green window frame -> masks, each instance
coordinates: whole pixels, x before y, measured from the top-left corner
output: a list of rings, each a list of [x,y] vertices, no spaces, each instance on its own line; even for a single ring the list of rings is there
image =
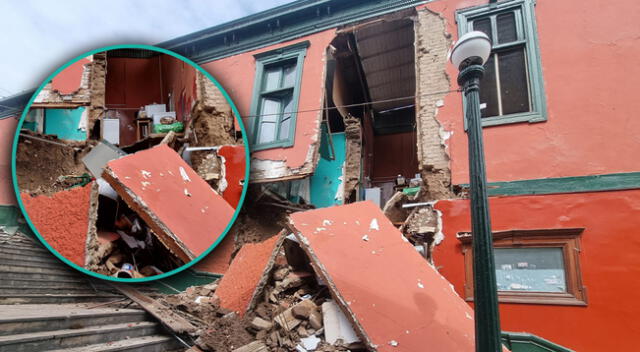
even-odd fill
[[[474,29],[475,21],[482,21],[486,24],[491,23],[489,36],[493,39],[499,38],[499,34],[507,37],[502,33],[498,33],[497,18],[507,18],[509,14],[513,14],[512,18],[515,31],[508,40],[503,43],[498,40],[492,41],[492,55],[487,63],[495,66],[486,70],[493,70],[494,76],[486,75],[483,80],[493,78],[498,101],[498,115],[482,116],[482,126],[490,126],[526,122],[532,123],[547,121],[546,102],[537,34],[535,15],[535,0],[507,0],[480,6],[458,10],[456,16],[460,36]],[[502,106],[500,81],[498,65],[498,58],[501,53],[506,53],[517,48],[524,48],[524,64],[525,72],[528,103],[528,111],[511,113],[504,113]],[[466,102],[463,95],[463,105],[466,110]],[[483,115],[487,114],[483,109]],[[465,130],[467,124],[465,118]]]
[[[294,145],[297,112],[300,93],[304,59],[310,41],[305,41],[282,48],[254,55],[256,62],[256,69],[249,127],[250,142],[252,151],[283,147],[290,147]]]

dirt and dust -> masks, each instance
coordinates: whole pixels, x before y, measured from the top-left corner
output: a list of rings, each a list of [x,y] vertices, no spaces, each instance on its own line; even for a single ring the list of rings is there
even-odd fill
[[[278,234],[287,225],[287,212],[283,209],[272,206],[266,205],[260,202],[246,202],[240,214],[230,230],[230,234],[235,239],[236,249],[238,249],[245,243],[261,242]],[[250,186],[250,192],[247,196],[248,199],[256,199],[251,197],[255,194]]]
[[[216,320],[206,329],[203,332],[196,341],[197,345],[202,349],[215,352],[231,352],[242,346],[249,344],[255,340],[254,336],[249,333],[246,328],[246,322],[240,319],[233,313],[228,313],[230,314]]]
[[[235,133],[233,121],[233,117],[213,109],[207,109],[198,101],[192,110],[192,117],[191,128],[193,132],[190,143],[191,146],[208,146],[229,145],[236,144]]]
[[[81,143],[70,143],[48,137],[46,139],[58,144],[49,143],[35,139],[21,137],[18,146],[16,157],[16,171],[19,188],[33,195],[50,194],[67,189],[76,184],[80,183],[84,180],[83,175],[89,174],[81,160],[83,154],[87,148]],[[46,138],[39,136],[38,138]]]

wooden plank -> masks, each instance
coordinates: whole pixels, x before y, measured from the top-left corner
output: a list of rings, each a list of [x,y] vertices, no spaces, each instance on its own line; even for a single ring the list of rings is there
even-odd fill
[[[488,184],[488,192],[489,196],[534,195],[541,194],[575,193],[586,192],[611,191],[636,189],[640,189],[640,172],[633,172],[629,173],[621,173],[598,175],[553,178],[498,182],[492,182]],[[464,188],[469,188],[468,183],[459,185]]]
[[[193,334],[196,332],[197,328],[184,318],[159,302],[142,293],[136,289],[128,285],[112,284],[116,289],[136,303],[158,320],[169,329],[176,333],[186,333]]]

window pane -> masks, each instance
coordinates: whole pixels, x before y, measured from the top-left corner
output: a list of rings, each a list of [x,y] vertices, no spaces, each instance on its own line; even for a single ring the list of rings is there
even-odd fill
[[[260,144],[273,142],[275,139],[275,123],[269,122],[261,122],[260,127],[260,131],[257,143]]]
[[[288,138],[290,132],[292,112],[293,100],[291,96],[288,96],[285,101],[284,113],[281,121],[279,134],[278,137],[279,140],[284,140]]]
[[[283,88],[288,87],[293,87],[295,83],[296,77],[296,65],[289,65],[283,68],[284,74],[283,84],[282,86]]]
[[[481,110],[481,116],[483,117],[499,116],[499,111],[497,93],[495,70],[495,54],[492,54],[489,58],[484,66],[485,68],[485,72],[480,84],[480,104],[486,104],[485,108]]]
[[[499,69],[501,93],[502,105],[504,115],[509,114],[530,111],[529,102],[528,83],[526,67],[524,47],[520,47],[499,54]]]
[[[278,118],[280,111],[280,101],[275,99],[263,98],[261,115],[260,117],[260,121],[265,122],[276,122]]]
[[[496,278],[499,291],[524,291],[547,292],[566,292],[566,285],[563,253],[562,248],[496,248],[494,252],[496,267]]]
[[[517,40],[516,28],[515,23],[515,14],[513,12],[502,14],[497,16],[497,30],[498,42],[501,44],[511,42]]]
[[[473,26],[474,30],[482,31],[483,32],[488,35],[492,42],[493,44],[493,40],[491,28],[491,23],[490,18],[484,18],[477,20],[473,21]]]
[[[263,75],[263,91],[267,90],[271,90],[279,88],[281,72],[281,67],[273,67],[271,68],[265,68]]]

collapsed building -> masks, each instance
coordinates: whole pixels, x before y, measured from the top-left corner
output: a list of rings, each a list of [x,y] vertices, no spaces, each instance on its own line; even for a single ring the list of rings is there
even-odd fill
[[[237,223],[215,251],[195,266],[198,271],[222,274],[221,282],[195,287],[166,300],[166,305],[202,324],[197,348],[223,351],[312,350],[406,350],[413,343],[386,335],[413,314],[406,313],[387,330],[361,322],[359,301],[403,310],[417,301],[421,314],[415,325],[439,322],[428,309],[442,306],[456,320],[470,314],[452,299],[432,296],[443,279],[451,283],[456,294],[470,305],[474,304],[466,142],[463,99],[455,82],[456,69],[447,63],[447,51],[455,37],[474,29],[484,31],[494,43],[481,90],[481,99],[501,317],[504,344],[514,351],[523,346],[545,351],[634,349],[631,332],[636,330],[638,306],[627,292],[637,286],[638,256],[620,254],[638,246],[627,234],[634,233],[640,176],[636,161],[626,154],[637,147],[638,140],[628,136],[640,127],[628,103],[633,97],[618,88],[632,85],[637,68],[615,69],[608,48],[620,59],[637,57],[633,23],[604,19],[601,8],[576,1],[493,0],[373,1],[311,1],[303,0],[159,44],[199,63],[228,90],[245,123],[252,154],[249,196]],[[409,241],[385,250],[391,261],[379,259],[376,248],[361,256],[362,247],[376,241],[364,226],[375,213],[364,199],[377,205],[397,231],[385,226],[385,235]],[[388,293],[386,281],[366,281],[381,274],[403,278],[414,270],[434,269],[442,276],[407,277],[416,286]],[[327,210],[334,211],[309,233],[296,226],[296,216]],[[332,261],[343,263],[343,270],[360,268],[360,259],[367,268],[341,284],[334,282]],[[328,302],[344,330],[338,339],[327,331],[323,306]],[[606,9],[614,17],[636,12],[636,3],[626,0]],[[337,215],[348,216],[349,236],[331,228]],[[445,349],[440,334],[422,343],[435,351]],[[473,332],[454,319],[442,325],[462,328],[451,333],[459,337]],[[403,296],[413,290],[424,289],[430,298]],[[584,87],[595,87],[585,100]],[[21,109],[6,109],[5,117]],[[386,297],[383,304],[371,300]],[[350,288],[349,281],[363,286]]]
[[[119,49],[94,54],[73,63],[61,71],[38,92],[22,125],[16,151],[17,184],[28,218],[51,247],[70,262],[97,273],[122,277],[145,277],[172,271],[200,256],[224,233],[240,201],[245,175],[245,152],[240,128],[235,120],[232,108],[212,81],[195,68],[175,57],[149,50]]]

